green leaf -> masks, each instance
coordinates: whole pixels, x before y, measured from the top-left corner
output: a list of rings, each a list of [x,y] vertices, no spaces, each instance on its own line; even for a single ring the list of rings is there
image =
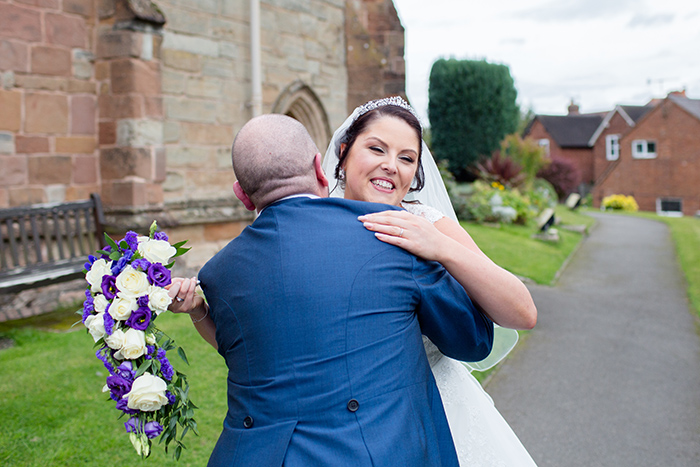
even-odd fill
[[[178,347],[178,354],[183,361],[188,365],[189,365],[189,361],[188,360],[185,352],[183,348],[182,347]]]
[[[189,240],[184,240],[180,242],[178,242],[172,245],[173,247],[177,249],[183,246]]]
[[[106,233],[104,235],[106,243],[111,247],[113,251],[116,250],[118,250],[118,247],[115,241]]]
[[[153,238],[155,233],[157,229],[157,222],[154,220],[150,227],[149,232],[149,237],[152,238]]]

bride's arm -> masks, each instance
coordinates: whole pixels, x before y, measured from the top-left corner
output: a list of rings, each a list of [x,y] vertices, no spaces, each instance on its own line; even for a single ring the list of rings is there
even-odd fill
[[[440,262],[445,268],[465,289],[478,308],[496,323],[504,327],[515,329],[532,329],[536,323],[537,311],[531,296],[525,285],[517,277],[494,263],[481,251],[468,233],[457,223],[451,219],[444,217],[433,224],[422,217],[403,211],[387,211],[360,217],[365,227],[374,232],[380,240],[401,247],[421,258]]]

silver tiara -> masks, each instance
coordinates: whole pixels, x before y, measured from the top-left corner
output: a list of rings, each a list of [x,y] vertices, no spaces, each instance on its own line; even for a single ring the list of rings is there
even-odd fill
[[[392,105],[403,108],[411,112],[415,116],[418,121],[420,121],[414,109],[400,96],[391,96],[393,97],[388,97],[370,101],[362,105],[357,108],[357,113],[355,120],[361,116],[373,110],[383,106]]]

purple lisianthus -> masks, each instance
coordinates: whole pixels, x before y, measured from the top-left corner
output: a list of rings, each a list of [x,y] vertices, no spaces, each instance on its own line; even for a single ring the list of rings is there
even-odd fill
[[[113,400],[117,401],[121,400],[123,396],[131,390],[132,382],[118,375],[112,375],[106,378],[107,385],[110,390],[110,395]]]
[[[132,231],[128,231],[125,236],[123,240],[127,243],[129,248],[132,252],[136,252],[138,248],[138,238],[137,240],[138,235],[137,233]]]
[[[169,239],[167,235],[163,232],[155,232],[154,236],[154,240],[161,240],[168,241]]]
[[[150,323],[151,319],[151,310],[147,307],[140,307],[131,313],[130,317],[126,321],[126,325],[134,329],[141,330],[145,330]]]
[[[88,257],[88,261],[84,263],[84,268],[89,271],[91,269],[92,265],[96,260],[97,258],[93,255],[89,255]]]
[[[149,268],[147,272],[149,283],[155,286],[161,287],[165,287],[171,283],[171,272],[164,266],[160,263],[153,263]]]
[[[132,268],[146,272],[144,271],[146,271],[150,268],[151,264],[149,261],[143,258],[142,258],[134,260],[131,264]]]
[[[166,352],[163,348],[159,348],[156,354],[158,359],[161,364],[161,371],[162,375],[167,381],[171,381],[174,374],[174,370],[172,366],[166,356]]]
[[[151,360],[153,356],[153,352],[155,351],[155,346],[151,345],[147,345],[146,348],[145,359],[150,360]]]
[[[144,295],[137,298],[137,303],[138,307],[148,307],[149,301],[149,299],[147,295]]]
[[[138,418],[134,417],[131,417],[128,421],[124,423],[126,430],[127,433],[138,433],[139,431],[139,422]]]
[[[133,415],[138,413],[138,410],[132,409],[128,407],[128,400],[127,398],[123,398],[119,400],[118,399],[116,406],[116,410],[120,410],[126,414]]]
[[[106,299],[111,301],[115,297],[118,292],[116,285],[116,276],[112,275],[103,276],[101,285],[102,291]]]
[[[114,330],[114,324],[115,324],[114,320],[110,314],[106,312],[103,315],[103,320],[106,334],[111,336],[113,334]]]
[[[115,369],[109,360],[106,353],[112,350],[105,346],[100,349],[96,351],[96,357],[102,361],[105,367],[111,375],[115,374]]]
[[[117,367],[116,372],[123,378],[132,381],[135,379],[136,370],[133,365],[131,361],[125,361]]]
[[[94,310],[94,299],[88,290],[86,293],[87,297],[83,304],[83,308],[82,321],[84,325],[86,319],[91,315]]]
[[[166,396],[168,400],[171,405],[176,403],[177,399],[176,396],[169,391],[166,391]]]
[[[126,250],[121,258],[112,264],[111,271],[114,276],[118,275],[131,260],[134,254],[132,250]]]
[[[147,438],[151,439],[156,437],[160,435],[163,430],[163,428],[158,422],[154,421],[150,421],[145,424],[144,429],[144,433],[146,434]]]

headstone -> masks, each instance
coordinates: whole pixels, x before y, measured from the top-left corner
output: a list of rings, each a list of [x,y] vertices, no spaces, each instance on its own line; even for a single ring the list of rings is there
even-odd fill
[[[536,220],[539,231],[544,232],[550,228],[554,224],[555,220],[554,210],[551,208],[547,208],[538,216]]]
[[[565,205],[571,210],[573,210],[577,208],[580,204],[581,198],[580,194],[576,193],[571,193],[568,197],[565,202]]]

